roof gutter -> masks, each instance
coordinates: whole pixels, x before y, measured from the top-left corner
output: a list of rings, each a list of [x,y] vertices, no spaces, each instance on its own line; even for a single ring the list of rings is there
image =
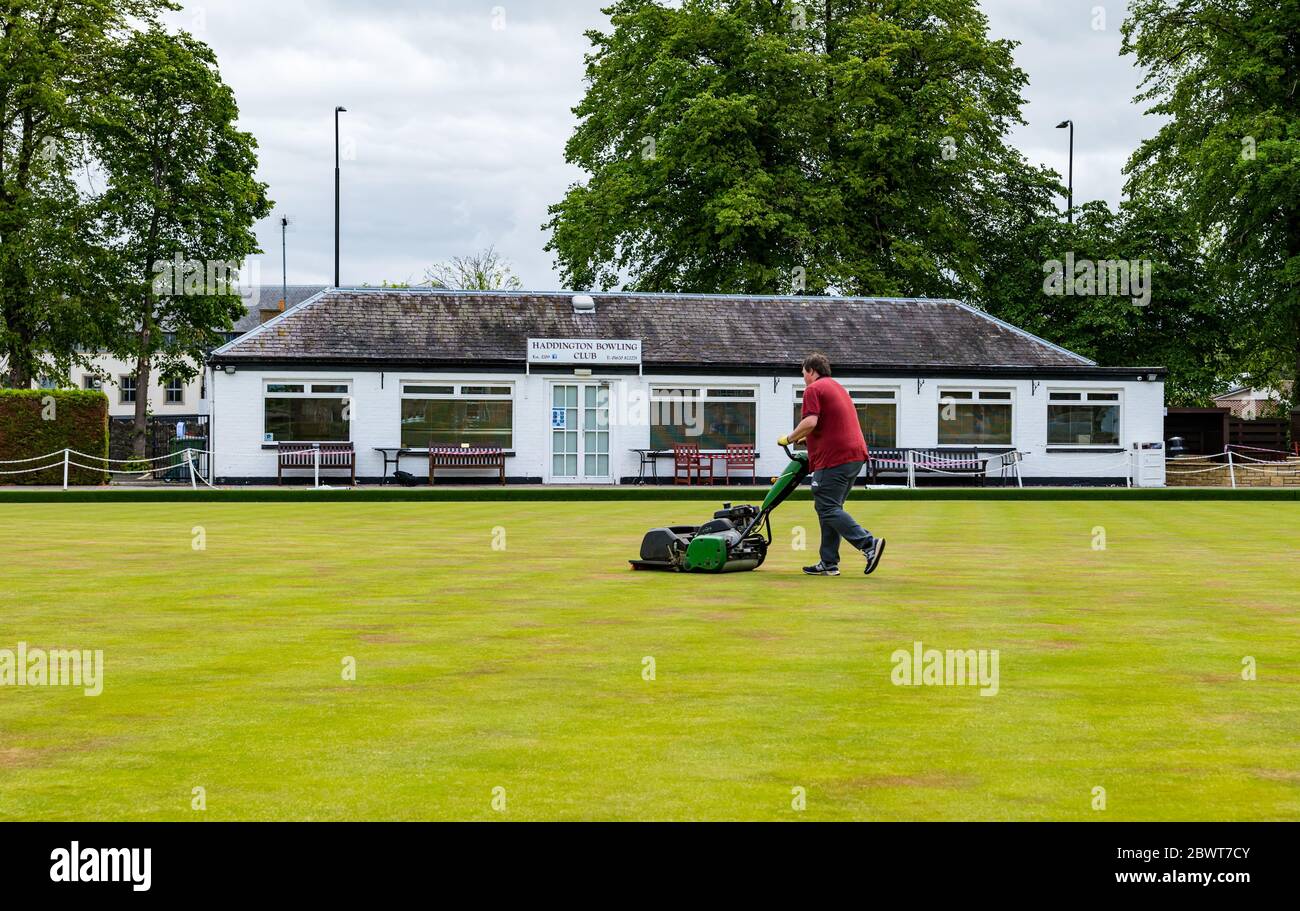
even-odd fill
[[[859,376],[939,378],[1108,378],[1140,381],[1165,380],[1169,369],[1162,367],[1101,367],[1090,365],[894,365],[837,363],[835,369],[838,375]],[[526,372],[528,365],[525,359],[446,359],[442,360],[350,357],[282,358],[238,357],[216,353],[207,362],[214,368],[303,370],[332,369],[391,371],[400,369],[440,372],[455,370],[476,372]],[[796,362],[677,362],[645,361],[642,371],[648,375],[683,374],[796,375],[799,369]],[[602,372],[629,372],[629,367],[601,367]],[[556,371],[568,373],[574,365],[566,365]],[[548,373],[556,368],[540,367]],[[533,365],[533,372],[538,372],[540,365]]]

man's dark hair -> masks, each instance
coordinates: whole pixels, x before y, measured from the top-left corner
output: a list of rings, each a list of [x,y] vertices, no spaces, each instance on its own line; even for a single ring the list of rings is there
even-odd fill
[[[824,354],[818,353],[814,353],[805,358],[802,365],[803,369],[808,371],[817,373],[820,377],[832,377],[831,365],[828,359]]]

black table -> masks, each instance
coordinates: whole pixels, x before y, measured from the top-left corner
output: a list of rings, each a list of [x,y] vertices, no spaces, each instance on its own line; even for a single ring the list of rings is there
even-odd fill
[[[666,455],[672,455],[671,451],[651,449],[632,449],[631,451],[638,454],[640,460],[638,475],[635,485],[643,485],[646,481],[644,469],[648,466],[652,468],[652,476],[657,484],[658,479],[657,470],[657,459]]]
[[[400,468],[400,457],[416,454],[421,451],[395,446],[393,447],[374,447],[374,450],[380,453],[384,460],[384,471],[380,486],[388,484],[390,466],[395,474]]]

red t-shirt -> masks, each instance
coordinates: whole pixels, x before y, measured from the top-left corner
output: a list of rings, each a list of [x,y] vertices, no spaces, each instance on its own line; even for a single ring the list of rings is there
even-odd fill
[[[802,414],[804,418],[815,415],[819,418],[817,426],[807,440],[811,471],[849,463],[866,461],[867,449],[855,406],[849,394],[839,383],[828,377],[823,377],[808,386],[804,392]]]

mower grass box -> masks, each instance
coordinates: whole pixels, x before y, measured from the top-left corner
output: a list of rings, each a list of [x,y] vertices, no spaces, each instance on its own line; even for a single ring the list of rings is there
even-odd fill
[[[630,561],[633,569],[705,573],[728,573],[754,570],[763,564],[772,540],[770,514],[795,491],[810,472],[805,453],[793,453],[787,448],[791,461],[780,477],[776,478],[762,506],[724,504],[723,509],[715,512],[712,520],[701,526],[676,526],[653,529],[644,536],[639,559]]]

